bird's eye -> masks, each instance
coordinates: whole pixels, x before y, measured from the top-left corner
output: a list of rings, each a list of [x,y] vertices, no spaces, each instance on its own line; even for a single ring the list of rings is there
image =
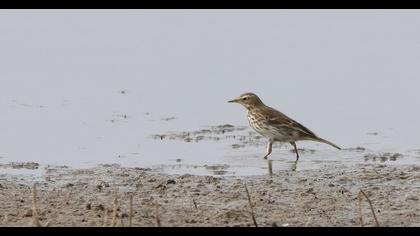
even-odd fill
[[[243,97],[245,98],[242,98],[242,100],[247,100],[247,97]]]

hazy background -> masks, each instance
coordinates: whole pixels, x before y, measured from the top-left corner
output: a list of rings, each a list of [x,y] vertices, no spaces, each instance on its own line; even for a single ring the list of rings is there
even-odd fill
[[[420,140],[420,78],[420,10],[0,10],[0,162],[23,161],[34,161],[45,164],[120,163],[135,165],[164,163],[173,158],[199,159],[201,163],[226,161],[226,156],[235,152],[226,144],[219,144],[219,149],[214,148],[211,143],[193,144],[165,143],[150,139],[150,135],[172,131],[198,130],[203,126],[224,124],[247,125],[245,108],[225,102],[245,92],[255,92],[268,105],[275,107],[303,124],[321,136],[343,147],[365,146],[374,150],[406,150],[419,148]],[[369,132],[379,132],[377,138],[365,135]],[[254,157],[259,156],[265,149],[256,149]],[[173,120],[161,121],[164,117],[177,117]],[[315,145],[303,141],[301,147]],[[322,145],[316,149],[330,149]],[[122,114],[127,115],[127,119],[120,119]],[[116,158],[120,154],[128,158]]]

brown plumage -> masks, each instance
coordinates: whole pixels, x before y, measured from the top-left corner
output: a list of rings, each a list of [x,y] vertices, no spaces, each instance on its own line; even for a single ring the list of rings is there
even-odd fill
[[[269,139],[267,149],[267,153],[264,157],[265,160],[272,151],[272,145],[274,141],[284,142],[288,142],[293,146],[297,156],[297,160],[299,159],[299,155],[296,144],[296,141],[303,140],[308,140],[320,142],[328,144],[338,149],[342,149],[340,147],[326,140],[321,138],[304,126],[279,111],[267,106],[260,100],[258,96],[252,93],[244,93],[237,98],[228,102],[235,102],[244,106],[248,111],[248,118],[250,126],[257,132],[263,136]]]

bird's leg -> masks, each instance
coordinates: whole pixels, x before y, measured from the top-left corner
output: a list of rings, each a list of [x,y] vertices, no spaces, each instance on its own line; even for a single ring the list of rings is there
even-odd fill
[[[267,159],[268,155],[270,155],[272,151],[272,145],[273,141],[271,140],[269,140],[267,147],[267,151],[266,155],[262,158]]]
[[[292,142],[289,143],[294,147],[294,149],[297,157],[296,160],[297,162],[299,158],[299,155],[296,144],[293,140]]]

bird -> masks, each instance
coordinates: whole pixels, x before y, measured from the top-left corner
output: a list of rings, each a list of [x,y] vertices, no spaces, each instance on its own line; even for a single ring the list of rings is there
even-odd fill
[[[250,92],[242,94],[238,97],[227,102],[232,103],[237,103],[243,105],[248,111],[247,117],[250,125],[256,132],[268,139],[267,150],[266,154],[262,157],[265,159],[272,153],[272,144],[277,141],[283,143],[290,143],[293,147],[296,154],[296,163],[299,159],[299,153],[297,148],[296,141],[301,141],[306,140],[319,142],[327,144],[339,149],[342,149],[335,144],[319,137],[313,132],[301,124],[277,110],[268,106],[266,106],[256,94]]]

